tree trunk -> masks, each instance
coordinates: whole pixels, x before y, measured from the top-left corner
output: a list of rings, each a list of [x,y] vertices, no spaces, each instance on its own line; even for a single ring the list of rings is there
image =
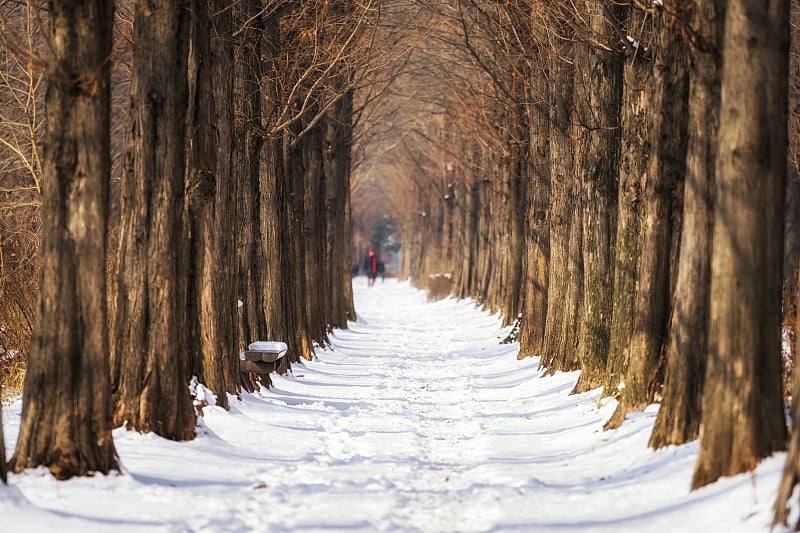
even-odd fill
[[[682,444],[698,437],[702,408],[701,399],[705,378],[709,309],[711,238],[713,223],[713,192],[715,176],[716,142],[719,123],[719,73],[721,57],[720,51],[724,25],[724,3],[718,0],[708,0],[697,3],[693,13],[692,26],[700,29],[692,45],[689,66],[688,131],[683,217],[679,250],[677,279],[673,295],[672,309],[667,333],[666,364],[662,401],[650,440],[650,446],[657,448],[672,444]]]
[[[581,375],[575,387],[575,392],[587,391],[603,384],[608,354],[612,316],[617,195],[616,191],[620,149],[620,132],[619,117],[622,92],[622,58],[620,54],[599,49],[585,42],[575,64],[576,85],[580,87],[576,92],[576,106],[579,129],[575,152],[577,177],[581,184],[582,214],[583,227],[584,305],[580,337]],[[621,19],[619,6],[607,7],[599,0],[588,0],[586,12],[592,31],[605,42],[616,42],[616,35],[609,26]]]
[[[577,189],[573,168],[573,149],[571,133],[571,114],[573,110],[573,64],[560,58],[571,58],[574,45],[566,40],[550,64],[552,80],[550,86],[551,102],[549,139],[551,196],[548,216],[550,243],[550,256],[547,307],[543,354],[540,364],[548,369],[548,373],[575,370],[580,366],[577,350],[580,316],[583,300],[583,270],[581,237]]]
[[[240,2],[233,12],[235,19],[234,27],[240,28],[233,59],[234,69],[234,118],[236,125],[234,133],[234,171],[240,182],[237,202],[240,221],[239,226],[237,261],[238,265],[238,294],[241,301],[239,324],[239,350],[243,350],[253,341],[266,339],[266,328],[263,298],[265,278],[259,205],[261,200],[259,176],[261,162],[260,155],[264,140],[262,134],[262,116],[260,87],[262,72],[261,51],[262,43],[263,21],[259,15],[260,3],[254,0]]]
[[[685,172],[686,150],[686,134],[687,82],[684,44],[670,21],[655,20],[655,53],[652,78],[647,85],[652,98],[649,107],[649,146],[653,147],[641,182],[642,200],[642,214],[639,235],[639,254],[633,313],[633,326],[625,347],[626,365],[624,372],[624,390],[616,411],[607,424],[607,428],[619,427],[628,412],[640,411],[655,400],[661,383],[662,354],[670,307],[670,259],[673,229],[672,200]]]
[[[115,362],[114,387],[116,402],[115,422],[143,432],[151,431],[173,440],[192,439],[194,435],[195,418],[188,387],[187,348],[185,334],[189,321],[181,304],[180,279],[189,267],[180,260],[182,230],[181,215],[184,203],[184,184],[187,95],[188,4],[184,1],[154,0],[146,5],[136,3],[130,119],[121,196],[120,246],[117,267],[117,291],[113,357]]]
[[[224,0],[211,0],[208,5],[215,20],[207,22],[213,36],[209,44],[206,69],[211,92],[208,108],[214,112],[205,134],[211,143],[208,148],[211,155],[216,154],[216,167],[211,169],[210,178],[215,182],[208,184],[213,192],[199,213],[198,232],[193,237],[199,241],[196,271],[196,293],[200,304],[198,318],[200,338],[198,353],[201,357],[203,384],[216,393],[218,406],[228,408],[227,392],[238,393],[238,348],[237,311],[237,268],[236,254],[238,181],[233,171],[233,72],[230,66],[233,60],[232,41],[232,17]]]
[[[43,165],[42,216],[42,270],[39,308],[24,387],[22,421],[11,468],[15,471],[46,465],[57,480],[119,469],[111,431],[111,401],[109,375],[105,264],[110,170],[110,56],[112,48],[113,2],[102,0],[75,3],[52,0],[49,13],[49,41],[53,55],[48,66],[47,113],[47,139]],[[2,478],[5,482],[5,459],[0,457]]]
[[[219,82],[213,69],[210,45],[210,27],[207,0],[192,0],[188,65],[187,133],[189,137],[187,145],[184,236],[182,242],[187,264],[191,265],[186,277],[186,310],[189,320],[187,335],[191,374],[217,394],[217,405],[228,408],[222,357],[224,353],[217,344],[219,335],[218,328],[225,320],[221,309],[215,310],[215,290],[219,290],[222,280],[214,280],[214,271],[220,264],[220,258],[216,257],[214,229],[215,218],[214,199],[217,192],[217,148],[214,144],[216,139],[224,141],[212,128],[221,124],[215,106],[212,84]]]
[[[286,207],[285,195],[279,188],[283,180],[281,176],[283,169],[280,159],[282,148],[278,140],[267,138],[262,146],[259,190],[261,194],[259,203],[261,226],[257,234],[263,247],[264,277],[263,295],[261,297],[263,308],[261,312],[266,317],[265,330],[261,340],[277,340],[289,343],[289,313],[284,301],[286,294],[283,280],[288,280],[285,270],[285,255],[291,252],[280,240],[281,226],[285,224],[284,219]],[[265,100],[264,105],[265,109],[269,105]]]
[[[651,142],[652,116],[649,109],[654,105],[652,92],[653,74],[652,58],[647,50],[653,49],[652,34],[652,15],[634,7],[629,7],[628,26],[633,38],[642,45],[630,54],[624,65],[624,89],[621,109],[622,145],[619,170],[617,225],[615,247],[613,307],[604,394],[617,397],[622,389],[624,376],[630,354],[627,350],[634,326],[638,266],[641,252],[640,227],[644,192],[641,187],[646,186],[648,165],[652,149]]]
[[[347,328],[347,321],[356,319],[352,292],[350,248],[350,169],[352,134],[352,106],[353,92],[349,89],[329,113],[325,121],[324,157],[325,187],[325,210],[327,218],[327,264],[325,273],[328,277],[327,285],[330,291],[331,309],[329,319],[330,326],[342,329]]]
[[[504,264],[497,290],[497,301],[506,325],[510,324],[516,319],[520,309],[520,298],[522,294],[523,282],[523,260],[526,259],[524,225],[523,193],[521,169],[523,161],[527,167],[527,149],[511,141],[511,155],[504,163],[503,175],[504,177],[502,197],[498,199],[504,206],[505,217],[507,229],[497,228],[502,234],[501,243],[506,242],[499,251]],[[509,126],[518,127],[517,122],[519,114],[508,117]]]
[[[529,77],[530,87],[528,112],[529,116],[529,139],[527,196],[525,224],[526,240],[526,262],[522,316],[522,320],[518,339],[521,355],[543,355],[545,327],[548,303],[549,252],[549,228],[546,214],[550,199],[550,121],[548,105],[549,98],[548,73],[546,69],[545,44],[538,44],[534,49],[536,62],[544,67],[540,70],[534,70]],[[533,37],[541,41],[542,35]]]
[[[303,205],[305,174],[301,149],[293,143],[299,124],[294,124],[294,132],[283,131],[282,158],[283,171],[279,174],[278,195],[283,223],[278,227],[279,235],[279,247],[283,251],[282,258],[284,301],[285,306],[282,310],[287,318],[287,327],[289,351],[289,361],[294,362],[302,358],[311,359],[310,331],[308,317],[306,310],[306,285],[304,272],[305,252],[305,244],[302,238],[302,224],[305,211]]]
[[[304,206],[304,214],[301,225],[296,229],[301,233],[305,246],[305,252],[301,265],[305,275],[304,311],[308,322],[310,339],[322,346],[327,340],[324,312],[329,297],[326,293],[323,280],[326,276],[325,255],[326,220],[324,203],[325,177],[323,170],[323,130],[320,122],[302,138],[301,147],[305,173],[304,180],[305,186],[302,192],[302,199]],[[312,299],[311,294],[317,295]]]
[[[711,287],[708,362],[704,394],[700,449],[692,485],[697,488],[717,480],[720,476],[733,475],[753,469],[760,459],[785,446],[786,431],[781,390],[781,303],[783,232],[787,133],[788,3],[750,0],[731,0],[727,4],[722,73],[719,140],[716,164],[715,213],[711,261]]]

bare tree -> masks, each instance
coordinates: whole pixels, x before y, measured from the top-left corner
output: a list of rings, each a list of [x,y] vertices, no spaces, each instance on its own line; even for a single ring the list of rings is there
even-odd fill
[[[116,401],[115,422],[143,432],[152,431],[171,440],[193,439],[195,420],[188,388],[187,322],[180,278],[188,266],[179,251],[183,232],[181,215],[183,211],[187,98],[187,62],[189,7],[187,2],[164,1],[136,5],[134,24],[134,52],[131,88],[131,106],[121,194],[121,216],[116,285],[116,315],[112,349],[112,380]]]
[[[603,384],[609,347],[613,307],[614,243],[616,232],[617,197],[615,184],[618,171],[621,132],[619,123],[622,92],[622,56],[615,44],[619,38],[614,28],[620,23],[625,11],[619,6],[607,6],[602,1],[588,0],[580,4],[582,11],[577,15],[588,19],[588,29],[598,43],[587,42],[579,43],[575,61],[575,109],[573,133],[576,137],[574,170],[581,185],[581,206],[583,226],[584,302],[580,338],[581,375],[575,388],[578,393]]]
[[[118,468],[111,432],[111,403],[109,379],[107,316],[105,293],[105,255],[110,167],[110,60],[112,44],[113,1],[97,0],[76,5],[70,2],[52,1],[49,14],[49,40],[52,57],[48,59],[47,122],[47,144],[43,164],[43,262],[42,287],[31,355],[25,382],[22,421],[11,469],[16,471],[44,465],[59,479],[96,472],[106,473]]]
[[[713,196],[719,115],[721,51],[724,22],[724,4],[718,1],[711,0],[697,3],[687,28],[696,28],[689,35],[691,59],[689,66],[688,132],[683,215],[677,277],[667,335],[666,366],[661,405],[649,444],[656,448],[672,444],[681,444],[698,438],[702,409],[703,384],[705,380],[708,331],[711,247],[713,220]]]
[[[786,432],[781,391],[780,335],[784,202],[786,172],[788,57],[788,3],[780,2],[774,5],[748,0],[736,0],[727,3],[723,53],[719,136],[716,169],[714,223],[711,262],[710,322],[708,342],[708,362],[703,400],[703,415],[700,433],[700,449],[692,485],[697,488],[724,476],[753,469],[760,459],[785,446]]]
[[[619,343],[615,348],[624,356],[623,367],[613,367],[610,353],[606,385],[614,392],[621,372],[624,384],[617,410],[605,427],[615,427],[622,423],[627,412],[642,410],[660,394],[663,371],[662,349],[667,328],[671,301],[671,280],[674,275],[671,257],[674,239],[673,222],[678,218],[674,213],[679,206],[675,200],[685,172],[687,108],[688,83],[685,44],[678,29],[683,13],[683,4],[676,2],[669,7],[677,14],[661,9],[643,12],[637,9],[632,14],[628,33],[635,33],[633,28],[646,28],[642,15],[652,21],[652,37],[636,37],[637,48],[633,55],[650,54],[645,67],[649,75],[637,77],[626,91],[634,93],[631,104],[624,109],[642,109],[645,125],[623,125],[623,136],[639,136],[644,143],[634,150],[635,141],[626,142],[625,157],[633,157],[640,166],[633,179],[633,193],[625,206],[620,199],[619,218],[621,222],[626,212],[633,211],[635,235],[628,234],[625,242],[617,240],[617,279],[625,275],[621,270],[633,269],[630,279],[634,283],[621,290],[615,286],[615,294],[630,293],[632,301],[623,303],[615,298],[613,323],[617,323],[619,313],[627,317],[627,326],[617,338]],[[620,193],[623,181],[623,164],[620,174]],[[612,355],[615,337],[612,330]]]

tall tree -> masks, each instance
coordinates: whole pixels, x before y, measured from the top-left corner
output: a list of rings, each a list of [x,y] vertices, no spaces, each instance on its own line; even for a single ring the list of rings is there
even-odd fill
[[[525,274],[521,288],[524,292],[522,314],[523,318],[518,339],[520,346],[520,354],[541,355],[543,349],[547,310],[549,266],[549,234],[546,216],[550,198],[550,153],[549,78],[547,69],[549,50],[546,43],[546,31],[541,20],[534,20],[532,24],[533,58],[529,81],[526,88],[528,95],[527,111],[529,118],[527,182],[526,193],[527,197],[525,214],[526,258],[523,265]]]
[[[650,15],[653,19],[653,40],[652,76],[647,84],[649,96],[644,98],[648,123],[643,136],[651,150],[642,158],[644,166],[639,185],[641,209],[639,230],[636,239],[637,256],[632,311],[632,326],[623,348],[625,356],[624,387],[617,409],[606,427],[614,427],[621,424],[628,412],[642,410],[655,400],[661,383],[662,349],[668,322],[670,305],[671,251],[673,239],[673,213],[677,188],[682,182],[685,170],[687,107],[687,84],[685,46],[670,14],[663,11],[656,16]],[[681,12],[679,2],[672,5]],[[615,301],[614,321],[618,311]],[[620,244],[618,240],[617,247],[619,257]]]
[[[327,115],[324,124],[324,152],[323,169],[325,173],[325,209],[327,220],[326,257],[326,267],[325,272],[329,279],[327,283],[330,288],[329,302],[330,308],[328,322],[332,327],[347,328],[347,320],[355,320],[350,269],[351,263],[348,244],[351,240],[351,220],[350,187],[353,102],[353,90],[348,90]]]
[[[709,297],[711,270],[711,240],[714,216],[713,205],[719,114],[721,52],[724,23],[724,3],[720,0],[705,0],[695,3],[690,20],[681,26],[688,30],[690,49],[689,67],[688,134],[683,200],[683,212],[676,282],[667,334],[666,367],[661,404],[649,445],[656,448],[672,444],[681,444],[697,438],[701,419],[703,386],[705,380],[709,311]]]
[[[247,0],[236,4],[233,11],[235,27],[239,27],[233,60],[234,82],[234,118],[236,125],[234,133],[234,171],[240,182],[237,201],[240,218],[237,253],[238,279],[238,296],[242,303],[239,321],[239,350],[244,349],[250,342],[266,339],[266,329],[263,300],[264,270],[264,255],[262,251],[262,240],[267,240],[270,236],[261,237],[259,206],[260,197],[259,178],[260,154],[264,138],[263,134],[260,85],[262,74],[261,49],[262,45],[263,19],[260,15],[259,3],[254,0]]]
[[[550,20],[556,36],[555,47],[549,58],[550,86],[550,126],[549,139],[551,195],[548,215],[550,256],[547,308],[543,353],[541,363],[550,372],[575,370],[579,368],[578,344],[579,320],[583,304],[583,267],[578,186],[574,177],[573,166],[573,140],[571,126],[574,96],[574,68],[571,60],[576,46],[572,41],[569,27],[561,17],[553,16]]]
[[[43,267],[38,314],[24,387],[22,420],[12,467],[15,471],[46,465],[58,480],[96,472],[106,473],[119,467],[111,434],[111,402],[109,376],[105,262],[110,161],[110,57],[112,46],[113,2],[109,0],[74,2],[52,0],[49,5],[49,39],[52,55],[48,62],[47,119],[47,147],[44,152],[42,198],[42,245]]]
[[[231,10],[205,0],[194,0],[190,37],[188,73],[189,94],[187,131],[190,136],[187,149],[186,190],[185,252],[193,266],[189,269],[186,308],[189,314],[188,347],[193,358],[191,369],[201,382],[216,393],[218,406],[228,408],[227,392],[236,392],[238,367],[232,368],[238,359],[237,328],[236,259],[235,202],[238,192],[232,169],[232,99],[233,93],[231,29]],[[213,26],[207,13],[214,12]]]
[[[629,41],[623,75],[624,87],[621,112],[622,144],[619,171],[617,221],[615,248],[613,312],[611,323],[608,360],[606,366],[605,394],[615,396],[620,394],[618,390],[623,381],[626,365],[630,355],[627,349],[634,327],[637,277],[641,248],[640,235],[642,199],[646,183],[648,162],[651,155],[651,141],[652,117],[649,111],[653,103],[653,87],[652,40],[653,15],[631,6],[627,19],[628,33],[639,46],[634,47]]]
[[[236,377],[238,370],[237,288],[239,274],[236,257],[239,231],[237,202],[240,176],[234,171],[234,79],[232,65],[234,52],[233,17],[227,0],[210,0],[211,30],[212,91],[214,104],[214,117],[212,131],[215,135],[217,155],[215,193],[207,215],[212,221],[206,224],[203,235],[208,250],[204,267],[203,286],[206,296],[201,307],[201,329],[205,345],[203,356],[207,384],[220,396],[224,391],[235,393],[238,389]],[[215,377],[212,383],[208,376],[211,371]]]
[[[121,214],[116,286],[116,313],[113,332],[112,375],[116,403],[115,422],[143,432],[152,431],[169,439],[182,440],[194,438],[195,419],[188,387],[188,354],[186,332],[189,322],[182,304],[185,297],[181,278],[188,268],[179,242],[183,235],[184,181],[187,98],[187,62],[190,8],[188,0],[154,0],[136,4],[134,23],[134,52],[132,72],[129,127],[127,134],[124,175],[121,187]]]
[[[786,432],[782,401],[780,343],[783,232],[787,134],[788,38],[788,1],[763,2],[755,0],[730,0],[727,5],[723,54],[720,119],[716,165],[715,209],[711,263],[710,321],[708,344],[708,363],[704,393],[699,455],[692,484],[696,489],[721,477],[753,469],[760,459],[785,446]]]
[[[575,388],[578,392],[602,385],[608,355],[613,306],[614,244],[616,230],[617,182],[620,148],[620,113],[623,66],[622,55],[614,45],[618,39],[616,30],[624,15],[624,8],[597,0],[586,0],[582,5],[592,39],[578,45],[580,52],[576,53],[575,72],[577,133],[574,170],[581,184],[584,278],[584,303],[580,337],[581,376]]]

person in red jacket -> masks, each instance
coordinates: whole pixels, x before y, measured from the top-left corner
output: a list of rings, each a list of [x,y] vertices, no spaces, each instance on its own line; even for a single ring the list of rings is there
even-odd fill
[[[364,269],[367,275],[368,279],[368,286],[371,287],[373,286],[378,275],[379,269],[379,263],[377,255],[373,248],[369,248],[367,256],[364,262]]]

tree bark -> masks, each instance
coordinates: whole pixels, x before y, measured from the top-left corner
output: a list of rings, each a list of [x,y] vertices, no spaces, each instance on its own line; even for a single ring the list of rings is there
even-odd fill
[[[278,228],[280,249],[284,251],[282,258],[284,301],[283,311],[288,320],[287,325],[289,352],[289,361],[294,362],[311,358],[310,330],[306,305],[305,254],[305,244],[298,234],[302,235],[302,227],[305,211],[303,203],[305,182],[305,172],[301,150],[293,142],[294,138],[299,132],[299,124],[294,124],[292,132],[284,131],[282,137],[282,159],[283,171],[279,174],[278,193],[283,222]]]
[[[190,372],[217,394],[217,405],[227,409],[227,400],[222,363],[222,352],[217,351],[218,324],[223,322],[225,318],[213,316],[214,296],[213,272],[219,263],[214,248],[214,199],[217,192],[217,148],[213,129],[218,123],[212,86],[216,72],[212,72],[213,67],[210,46],[210,27],[207,0],[192,0],[187,74],[188,81],[186,170],[184,220],[184,235],[181,240],[185,261],[190,267],[185,278],[186,310],[189,320],[187,342],[190,358]]]
[[[47,139],[43,165],[42,214],[42,271],[39,307],[24,386],[21,427],[11,467],[16,472],[45,465],[58,480],[119,469],[111,431],[111,401],[109,373],[105,262],[110,172],[110,63],[114,2],[99,0],[77,3],[52,0],[49,5],[49,41],[53,55],[48,66],[47,113]],[[5,459],[0,457],[2,478],[5,482]]]
[[[232,19],[226,3],[220,0],[211,0],[207,5],[215,16],[212,22],[206,16],[195,16],[195,24],[205,31],[196,32],[198,47],[203,40],[199,83],[207,85],[197,91],[205,97],[198,100],[204,119],[196,124],[202,131],[192,131],[192,135],[202,138],[203,142],[192,143],[192,152],[206,150],[206,168],[200,170],[201,179],[208,181],[202,186],[204,198],[201,205],[196,205],[192,219],[194,231],[190,239],[197,242],[194,273],[196,277],[193,289],[197,302],[196,311],[198,337],[193,344],[200,368],[197,374],[205,386],[216,393],[216,405],[228,409],[227,392],[238,393],[238,351],[237,308],[237,268],[236,254],[238,182],[233,172],[233,122],[232,29]],[[206,9],[206,0],[198,0],[198,11]],[[197,189],[190,186],[187,192],[191,196]]]
[[[113,382],[116,401],[115,422],[143,432],[151,431],[173,440],[192,439],[194,435],[195,418],[188,387],[188,365],[186,331],[190,324],[182,304],[180,277],[189,269],[180,256],[184,199],[184,187],[187,92],[188,4],[184,1],[154,0],[147,4],[136,4],[134,24],[134,54],[131,87],[131,110],[121,196],[120,244],[117,267],[117,289],[113,360]]]
[[[642,243],[640,239],[641,216],[644,192],[642,188],[646,185],[648,164],[652,151],[651,140],[653,96],[652,92],[653,72],[652,58],[647,50],[652,49],[654,43],[648,41],[652,33],[652,15],[634,7],[629,7],[628,26],[633,37],[641,45],[626,58],[623,75],[624,87],[621,110],[622,144],[619,172],[617,224],[615,244],[614,285],[613,307],[604,394],[616,397],[621,395],[624,377],[630,354],[627,349],[634,328],[637,275]]]
[[[579,319],[583,303],[583,269],[579,201],[573,165],[573,150],[571,124],[573,108],[574,72],[572,63],[567,60],[573,57],[574,44],[565,40],[551,62],[550,70],[552,79],[550,87],[551,101],[549,142],[551,195],[548,215],[550,242],[550,260],[546,322],[545,329],[543,356],[539,363],[550,373],[575,370],[580,367],[577,349],[579,334]]]
[[[331,303],[329,326],[343,329],[347,329],[347,321],[356,319],[352,292],[350,248],[351,237],[350,196],[350,170],[352,135],[352,90],[348,90],[328,114],[325,120],[323,169],[325,173],[325,210],[327,221],[326,274],[328,278],[326,284],[330,289],[329,296]]]
[[[620,131],[619,116],[622,91],[622,56],[618,53],[599,49],[585,42],[576,58],[575,72],[577,89],[575,98],[579,129],[575,152],[576,161],[575,170],[581,184],[582,216],[583,225],[584,303],[580,340],[581,375],[575,387],[575,392],[587,391],[603,384],[608,354],[613,305],[614,251],[617,200],[616,187],[620,150]],[[616,41],[616,34],[610,26],[622,18],[620,6],[607,7],[600,0],[588,0],[586,4],[586,14],[592,31],[605,42],[612,43]]]
[[[259,14],[261,5],[254,0],[242,1],[234,10],[235,27],[240,28],[233,57],[234,73],[234,118],[236,126],[234,133],[234,171],[240,182],[237,201],[240,218],[237,255],[238,273],[238,293],[241,304],[239,322],[239,350],[245,350],[250,342],[266,339],[266,328],[263,299],[264,289],[264,254],[262,250],[261,223],[259,204],[261,195],[259,177],[261,161],[260,156],[263,143],[261,97],[260,88],[262,68],[261,56],[263,21]]]
[[[624,371],[624,389],[616,411],[607,424],[607,428],[619,427],[628,412],[640,411],[655,400],[661,384],[662,355],[670,308],[670,261],[673,227],[673,200],[678,186],[682,183],[686,162],[687,84],[685,46],[671,22],[659,18],[655,23],[653,77],[647,85],[651,96],[651,103],[648,107],[649,138],[648,143],[652,148],[645,172],[641,177],[642,210],[633,314],[633,326],[625,346],[626,364]]]
[[[304,212],[302,223],[297,229],[302,235],[306,247],[301,266],[305,274],[304,311],[308,322],[310,339],[320,345],[325,345],[327,338],[324,313],[329,297],[326,293],[324,282],[326,276],[325,247],[325,238],[327,234],[325,210],[325,175],[323,169],[323,129],[318,122],[302,140],[301,147],[305,173],[304,178],[305,187],[302,193]],[[312,293],[318,297],[311,298]]]
[[[526,240],[525,244],[526,254],[522,320],[518,339],[521,355],[542,355],[548,303],[548,288],[550,249],[547,210],[550,200],[550,138],[549,87],[545,46],[542,42],[546,36],[535,35],[534,64],[542,65],[542,69],[531,71],[528,104],[529,126],[529,147],[527,171],[528,175],[525,226]]]
[[[672,444],[682,444],[698,437],[702,408],[702,394],[705,377],[708,330],[711,242],[713,223],[713,194],[715,177],[716,143],[719,121],[721,42],[724,25],[724,3],[718,0],[707,0],[697,3],[692,16],[692,26],[699,29],[691,44],[689,67],[688,132],[683,218],[679,250],[677,279],[673,295],[672,309],[667,333],[666,366],[661,405],[650,440],[650,446],[656,448]]]
[[[786,431],[781,390],[780,333],[784,204],[787,142],[788,3],[750,0],[732,0],[727,3],[722,72],[719,141],[716,163],[716,198],[711,263],[710,319],[707,368],[699,455],[692,483],[694,489],[726,476],[752,470],[760,459],[785,446]]]

